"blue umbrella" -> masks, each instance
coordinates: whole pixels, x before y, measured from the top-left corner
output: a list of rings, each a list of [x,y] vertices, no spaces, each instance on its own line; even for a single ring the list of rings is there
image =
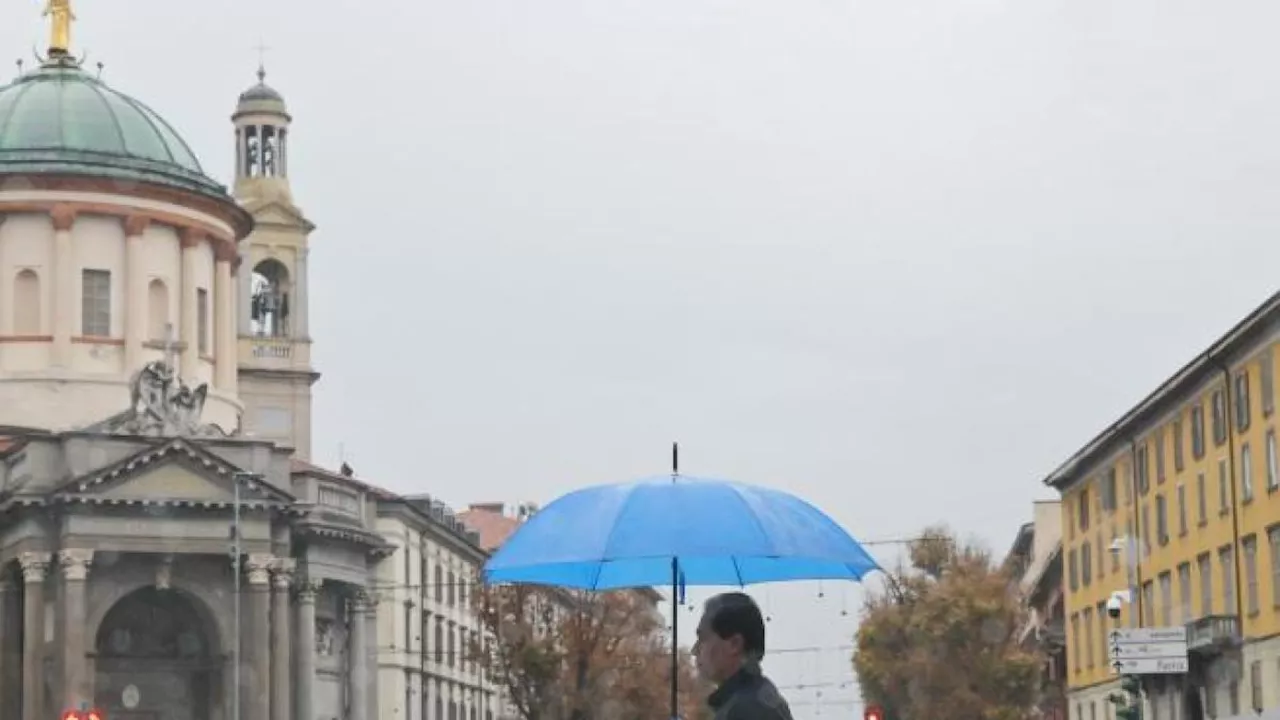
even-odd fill
[[[879,567],[869,553],[825,513],[798,497],[776,490],[729,481],[693,478],[675,474],[622,484],[594,486],[566,494],[533,515],[485,564],[483,575],[486,583],[524,583],[568,587],[595,591],[671,584],[674,603],[684,585],[737,585],[790,580],[839,579],[858,580]],[[678,658],[676,651],[677,613],[673,613],[671,718],[677,717]]]
[[[858,580],[879,567],[869,553],[825,513],[798,497],[777,490],[728,481],[695,478],[677,475],[585,488],[559,498],[532,516],[485,565],[484,576],[488,583],[529,583],[576,588],[594,591],[684,582],[699,585],[742,585],[779,581],[827,579]]]

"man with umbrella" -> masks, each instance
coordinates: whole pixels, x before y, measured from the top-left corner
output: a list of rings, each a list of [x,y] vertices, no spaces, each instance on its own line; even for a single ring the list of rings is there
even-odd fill
[[[765,652],[765,624],[759,607],[750,596],[738,591],[714,596],[706,602],[693,649],[698,671],[704,678],[718,684],[708,700],[717,720],[792,720],[789,706],[771,681],[763,675],[760,665]]]

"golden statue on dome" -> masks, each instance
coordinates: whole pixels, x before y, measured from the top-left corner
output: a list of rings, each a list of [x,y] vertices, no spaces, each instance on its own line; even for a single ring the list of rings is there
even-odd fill
[[[53,55],[69,55],[70,44],[71,24],[76,18],[72,10],[70,0],[47,0],[43,15],[51,18],[49,53]]]

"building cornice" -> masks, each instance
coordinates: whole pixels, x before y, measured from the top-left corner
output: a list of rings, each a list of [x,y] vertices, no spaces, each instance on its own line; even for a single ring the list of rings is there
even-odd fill
[[[1280,326],[1280,293],[1275,293],[1194,359],[1165,381],[1154,391],[1075,453],[1043,480],[1044,484],[1064,493],[1091,472],[1100,458],[1108,456],[1140,435],[1154,419],[1164,416],[1175,406],[1185,401],[1189,393],[1211,381],[1215,375],[1221,375],[1242,351],[1256,344]]]

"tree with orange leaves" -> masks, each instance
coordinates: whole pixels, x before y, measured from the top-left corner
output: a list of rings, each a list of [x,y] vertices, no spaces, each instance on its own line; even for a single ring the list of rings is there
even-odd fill
[[[971,545],[961,545],[947,529],[933,526],[909,547],[910,567],[897,570],[889,576],[888,590],[869,595],[857,634],[853,663],[865,702],[882,706],[889,720],[912,720],[943,717],[968,718],[974,720],[1021,720],[1028,716],[1038,697],[1042,658],[1018,645],[1015,635],[1025,612],[1005,573],[993,564],[989,554]]]
[[[662,621],[649,595],[640,591],[593,593],[524,585],[486,587],[473,595],[485,631],[470,652],[493,683],[505,691],[513,707],[523,720],[588,720],[617,717],[654,692],[648,686],[669,687],[669,672],[653,678],[653,649],[660,644]]]

